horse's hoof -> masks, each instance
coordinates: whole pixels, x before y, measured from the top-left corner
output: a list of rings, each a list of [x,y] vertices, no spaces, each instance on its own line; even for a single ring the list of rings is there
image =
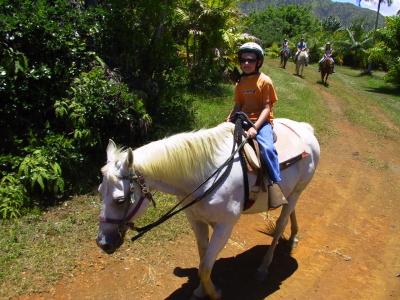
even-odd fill
[[[268,271],[263,271],[257,270],[254,276],[257,281],[260,282],[265,282],[268,276]]]
[[[296,249],[298,245],[299,239],[296,237],[292,239],[290,239],[289,243],[290,241],[290,247],[292,251]]]
[[[191,300],[199,299],[202,299],[206,297],[207,297],[207,295],[201,285],[195,289],[193,293],[192,297],[196,297]]]
[[[216,293],[213,297],[209,297],[213,300],[218,300],[222,299],[222,291],[220,289],[216,289]]]

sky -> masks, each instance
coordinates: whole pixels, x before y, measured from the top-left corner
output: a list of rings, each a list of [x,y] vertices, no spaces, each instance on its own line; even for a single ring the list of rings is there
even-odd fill
[[[380,13],[385,16],[391,16],[396,15],[396,14],[400,9],[400,0],[392,0],[392,2],[391,6],[387,6],[386,2],[381,4]],[[378,6],[378,0],[374,0],[372,1],[361,1],[361,7],[367,8],[376,11]],[[344,2],[351,3],[357,5],[357,0],[331,0],[334,2]]]

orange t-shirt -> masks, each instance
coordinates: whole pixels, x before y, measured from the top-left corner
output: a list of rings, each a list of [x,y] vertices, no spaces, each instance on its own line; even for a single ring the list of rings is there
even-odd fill
[[[270,108],[270,112],[268,116],[268,120],[271,124],[273,120],[273,115],[272,110],[273,104],[277,101],[277,97],[273,83],[269,76],[268,76],[263,73],[259,73],[261,74],[256,74],[247,76],[243,76],[237,84],[235,88],[235,103],[239,105],[242,112],[246,113],[250,120],[254,122],[258,119],[262,111],[266,106],[267,102]]]

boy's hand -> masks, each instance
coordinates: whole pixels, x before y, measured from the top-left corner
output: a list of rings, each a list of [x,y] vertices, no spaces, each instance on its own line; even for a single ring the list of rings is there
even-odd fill
[[[257,134],[257,130],[253,127],[249,128],[246,132],[247,137],[255,139],[253,138],[255,138]]]

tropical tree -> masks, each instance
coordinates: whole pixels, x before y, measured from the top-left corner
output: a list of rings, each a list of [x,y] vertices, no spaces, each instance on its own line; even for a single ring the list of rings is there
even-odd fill
[[[381,5],[382,3],[386,3],[387,6],[391,6],[391,5],[393,2],[393,0],[364,0],[364,2],[374,2],[378,1],[378,5],[376,17],[375,26],[375,30],[377,29],[378,25],[378,21]],[[357,0],[358,2],[359,7],[360,5],[363,0]]]
[[[221,77],[221,73],[230,63],[234,51],[241,36],[238,26],[240,15],[236,5],[237,0],[220,0],[216,1],[208,0],[180,0],[175,11],[176,19],[181,25],[176,27],[183,42],[179,47],[181,56],[186,57],[186,63],[190,71],[190,78],[191,84],[197,85],[201,83],[205,83],[209,85],[213,85],[219,81]]]
[[[376,16],[375,26],[374,31],[376,31],[378,27],[378,21],[381,5],[382,3],[386,3],[388,7],[389,6],[392,4],[393,0],[378,0],[378,6]],[[371,74],[372,70],[372,65],[369,61],[367,70],[366,72],[367,74]],[[376,0],[363,0],[366,2],[376,2]],[[362,0],[358,0],[358,5],[360,6]]]
[[[280,7],[269,6],[264,10],[250,14],[248,18],[248,26],[247,28],[248,32],[257,37],[262,41],[263,47],[268,47],[272,45],[272,43],[280,43],[285,38],[297,40],[301,35],[306,34],[309,36],[316,34],[320,28],[320,23],[311,12],[310,8],[306,6],[290,5],[286,6],[278,6]]]
[[[337,46],[335,51],[342,56],[345,64],[351,65],[357,67],[366,67],[368,60],[368,51],[372,46],[372,32],[365,31],[364,26],[363,20],[359,20],[354,22],[350,27],[342,30],[342,37],[336,41]]]
[[[96,180],[97,173],[89,174],[87,170],[98,170],[97,164],[103,163],[102,143],[111,137],[119,143],[133,145],[155,136],[164,136],[178,130],[190,130],[194,115],[191,96],[184,93],[190,83],[202,86],[216,85],[223,77],[223,71],[236,44],[235,36],[239,36],[239,15],[236,10],[236,0],[53,0],[0,0],[0,141],[0,204],[0,218],[19,216],[21,209],[33,205],[49,205],[64,195],[79,191],[91,185],[89,180]]]
[[[324,31],[332,33],[341,28],[342,26],[340,21],[337,17],[333,16],[328,16],[328,17],[322,20],[321,24]]]
[[[386,65],[388,69],[388,72],[386,76],[386,80],[400,85],[400,42],[399,38],[400,34],[400,16],[394,17],[386,17],[386,27],[379,29],[376,33],[376,44],[374,48],[370,52],[370,56],[371,60],[377,63],[382,63]]]

